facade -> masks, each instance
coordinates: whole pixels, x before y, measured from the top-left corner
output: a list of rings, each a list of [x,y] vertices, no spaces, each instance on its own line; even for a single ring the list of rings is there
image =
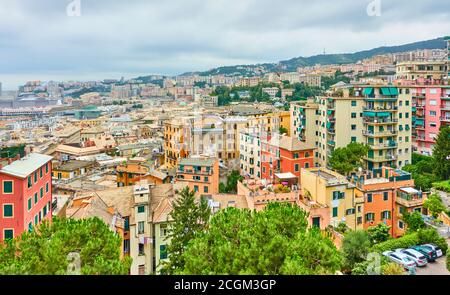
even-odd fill
[[[420,78],[430,80],[441,80],[446,77],[448,73],[447,64],[445,60],[441,61],[415,61],[401,62],[396,65],[396,80],[416,80]]]
[[[150,184],[157,185],[161,184],[166,183],[170,180],[167,174],[160,171],[154,169],[147,164],[141,161],[129,160],[128,162],[117,166],[116,168],[117,186],[119,187],[128,186],[132,186],[141,182],[145,181]]]
[[[253,178],[253,179],[261,177],[261,140],[256,133],[247,132],[243,130],[240,134],[240,171],[242,176]]]
[[[356,187],[340,174],[324,168],[312,168],[310,169],[303,169],[301,175],[301,194],[304,200],[309,202],[313,201],[315,206],[328,209],[320,215],[313,217],[313,224],[321,228],[329,226],[337,227],[340,223],[345,223],[349,228],[355,230],[364,228],[362,220],[364,209],[364,199],[361,194],[358,194]],[[325,222],[329,222],[329,224],[322,224]]]
[[[57,180],[70,180],[80,176],[84,175],[94,166],[94,162],[73,160],[66,162],[60,163],[56,162],[53,164],[52,175],[52,179]]]
[[[1,186],[0,197],[0,242],[5,240],[14,238],[20,235],[27,230],[32,230],[34,226],[38,225],[44,220],[51,220],[52,216],[52,178],[51,180],[52,167],[51,163],[52,157],[35,153],[31,153],[20,159],[13,162],[9,165],[4,167],[0,170],[0,182]]]
[[[422,213],[422,207],[425,196],[423,193],[414,189],[414,181],[411,176],[411,174],[401,170],[384,167],[383,168],[374,170],[365,175],[357,176],[354,182],[358,190],[364,195],[364,218],[362,219],[364,229],[383,223],[391,227],[391,236],[396,237],[402,236],[406,230],[406,226],[402,218],[402,213],[417,211]]]
[[[190,190],[195,191],[199,195],[206,196],[219,193],[219,162],[217,158],[203,158],[189,157],[189,158],[180,159],[177,171],[177,181],[183,182],[187,184]]]

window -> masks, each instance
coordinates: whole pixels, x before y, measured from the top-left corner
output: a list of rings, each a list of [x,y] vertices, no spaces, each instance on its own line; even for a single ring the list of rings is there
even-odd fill
[[[403,221],[399,221],[398,224],[398,226],[400,229],[404,229],[404,225]]]
[[[333,217],[337,217],[338,215],[338,207],[334,207],[333,210],[332,215],[333,213]]]
[[[409,101],[407,101],[409,100],[405,101],[405,105],[408,106],[409,106]]]
[[[346,211],[346,215],[354,215],[355,213],[355,209],[353,208],[351,209],[347,209]]]
[[[428,105],[432,106],[436,106],[437,105],[437,101],[435,100],[430,100],[430,104]]]
[[[36,192],[34,195],[34,203],[37,204],[38,202],[38,195]]]
[[[199,192],[199,188],[196,184],[194,187],[194,192]]]
[[[14,230],[10,229],[5,229],[4,232],[4,240],[12,240],[14,237]]]
[[[124,229],[125,231],[129,231],[129,217],[125,217],[124,220]]]
[[[299,170],[299,164],[295,164],[294,167],[295,172],[298,172]]]
[[[43,211],[43,216],[46,217],[47,215],[47,208],[48,207],[44,206]]]
[[[357,126],[355,125],[351,125],[351,130],[356,130]]]
[[[362,217],[357,217],[357,224],[362,224]]]
[[[10,204],[4,204],[3,207],[3,217],[6,218],[13,218],[14,216],[14,205]]]
[[[13,181],[5,181],[7,180],[3,181],[3,194],[12,194],[13,192]]]
[[[30,175],[28,178],[28,188],[31,188],[32,186],[32,179]]]
[[[145,213],[145,206],[141,205],[140,207],[139,205],[137,209],[138,213]]]
[[[304,168],[309,168],[309,163],[305,163]]]
[[[208,193],[208,186],[204,186],[204,193]]]
[[[167,249],[166,245],[160,245],[160,258],[161,260],[166,259],[167,259]]]
[[[431,111],[430,110],[429,115],[435,117],[436,115],[436,111]]]
[[[351,105],[352,107],[356,107],[357,105],[357,101],[351,101]]]
[[[310,156],[309,152],[305,152],[305,158],[311,157]]]
[[[36,215],[34,219],[34,223],[37,225],[39,223],[38,219],[38,215]]]
[[[391,217],[391,212],[389,211],[385,211],[381,212],[381,219],[384,220],[389,220]]]
[[[368,213],[365,215],[366,221],[367,222],[373,222],[375,217],[375,214],[373,213]]]
[[[31,221],[28,225],[28,231],[31,232],[32,232],[33,228],[33,224]]]
[[[28,211],[30,211],[32,207],[32,198],[29,198],[27,203],[28,207],[27,205]]]
[[[138,234],[144,234],[144,232],[145,228],[144,230],[145,222],[143,221],[139,222],[138,223]]]
[[[383,195],[383,199],[384,201],[388,201],[388,192],[384,192]]]
[[[141,256],[145,255],[144,248],[144,244],[139,243],[139,247],[138,245],[139,249],[138,247],[139,255]]]
[[[49,166],[48,162],[45,166],[45,172],[46,174],[50,171],[49,170],[48,164]]]
[[[44,190],[42,186],[40,189],[40,198],[42,199],[44,194]]]
[[[357,117],[357,113],[351,113],[351,118],[356,118]]]
[[[38,174],[36,170],[34,173],[34,182],[35,184],[38,180]]]
[[[205,183],[206,182],[210,181],[209,180],[209,179],[206,175],[204,178]]]
[[[50,192],[49,191],[49,183],[46,183],[46,193]]]
[[[200,181],[201,179],[201,177],[199,176],[193,176],[193,179],[197,181]]]
[[[43,169],[41,166],[40,171],[40,178],[44,177],[43,176]]]
[[[362,206],[358,206],[357,209],[358,209],[358,213],[361,213],[362,209]]]
[[[351,137],[351,142],[356,142],[357,138],[355,137]]]
[[[368,194],[367,197],[367,201],[368,203],[372,203],[373,202],[372,195],[373,194]]]
[[[161,226],[160,229],[160,237],[166,237],[168,233],[168,231],[167,226]]]

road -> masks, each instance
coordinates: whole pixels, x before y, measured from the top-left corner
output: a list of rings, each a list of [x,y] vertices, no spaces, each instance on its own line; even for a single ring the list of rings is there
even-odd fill
[[[434,261],[436,262],[429,263],[424,267],[417,267],[416,270],[416,274],[419,275],[450,275],[450,272],[447,270],[446,265],[446,259],[445,255]],[[450,250],[450,239],[447,239],[447,243],[449,244],[449,252]]]

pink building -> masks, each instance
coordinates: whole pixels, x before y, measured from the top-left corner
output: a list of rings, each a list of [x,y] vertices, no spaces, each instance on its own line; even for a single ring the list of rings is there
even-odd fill
[[[51,171],[52,167],[51,163],[52,157],[35,153],[31,153],[23,158],[12,162],[11,164],[0,169],[0,242],[20,236],[26,230],[32,230],[35,225],[40,224],[44,219],[51,220],[52,216],[52,182]]]
[[[431,155],[435,143],[435,139],[437,136],[442,125],[450,125],[450,85],[413,85],[410,89],[412,93],[413,127],[413,134],[414,150],[422,154]]]

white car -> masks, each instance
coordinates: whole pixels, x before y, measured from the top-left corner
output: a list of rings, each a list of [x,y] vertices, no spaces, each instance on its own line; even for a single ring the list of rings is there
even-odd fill
[[[415,262],[417,266],[423,266],[427,265],[428,262],[425,256],[421,253],[413,249],[405,249],[400,252],[403,253],[410,257]]]
[[[443,256],[443,251],[442,253],[441,247],[440,249],[437,245],[431,244],[426,244],[422,245],[422,246],[430,248],[435,251],[436,251],[436,254],[438,258]]]
[[[416,266],[416,264],[414,260],[405,254],[400,252],[388,251],[386,251],[382,253],[382,254],[392,261],[403,266],[406,269],[415,268]]]

